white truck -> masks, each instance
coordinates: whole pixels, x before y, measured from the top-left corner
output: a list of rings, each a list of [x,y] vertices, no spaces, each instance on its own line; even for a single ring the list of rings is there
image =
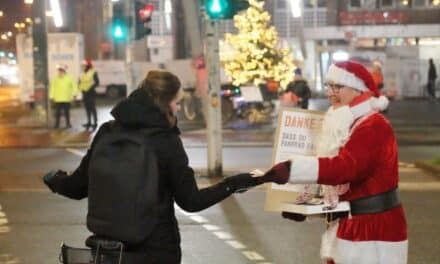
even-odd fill
[[[110,98],[116,98],[123,95],[126,95],[126,82],[127,84],[126,75],[126,71],[125,62],[122,60],[93,60],[92,63],[94,68],[98,74],[100,85],[96,89],[96,93],[101,95],[105,95]]]
[[[122,60],[96,60],[92,61],[94,68],[97,72],[100,81],[100,85],[96,89],[97,94],[104,95],[110,98],[115,98],[122,95],[125,95],[132,91],[127,91],[126,86],[127,80],[126,78],[127,74],[126,63]],[[184,89],[190,88],[194,88],[196,84],[196,79],[195,72],[191,65],[191,60],[173,60],[162,63],[137,61],[133,63],[133,72],[135,79],[136,86],[145,78],[147,73],[151,70],[163,69],[171,72],[178,76]]]
[[[67,72],[71,75],[74,80],[78,80],[81,70],[81,63],[84,58],[84,46],[83,35],[78,33],[49,33],[47,41],[48,51],[48,67],[49,81],[57,75],[56,64],[64,64],[68,66]],[[32,103],[34,100],[33,55],[33,41],[31,35],[22,34],[18,34],[16,38],[17,56],[17,61],[19,69],[20,81],[20,98],[23,103]]]

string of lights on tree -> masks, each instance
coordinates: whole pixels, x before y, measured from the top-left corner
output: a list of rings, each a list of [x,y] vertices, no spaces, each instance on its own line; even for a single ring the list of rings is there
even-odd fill
[[[268,12],[264,10],[264,1],[254,0],[249,0],[249,8],[240,14],[234,15],[234,24],[238,30],[238,34],[225,34],[225,42],[221,49],[221,60],[223,63],[226,74],[232,79],[233,84],[238,86],[243,84],[250,83],[258,84],[269,80],[278,81],[283,89],[290,82],[293,78],[293,71],[296,68],[292,61],[292,56],[289,49],[282,48],[278,48],[278,35],[274,26],[269,24],[271,18]]]

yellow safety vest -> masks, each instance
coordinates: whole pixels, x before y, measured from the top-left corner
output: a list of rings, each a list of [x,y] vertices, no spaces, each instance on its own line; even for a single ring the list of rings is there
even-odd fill
[[[94,83],[94,79],[93,77],[95,73],[95,72],[92,68],[85,73],[80,76],[79,81],[79,89],[84,92],[86,92],[89,90],[90,90]]]
[[[71,102],[73,98],[77,95],[77,85],[69,75],[66,74],[62,76],[58,76],[58,75],[51,80],[50,93],[50,99],[54,100],[56,102]]]

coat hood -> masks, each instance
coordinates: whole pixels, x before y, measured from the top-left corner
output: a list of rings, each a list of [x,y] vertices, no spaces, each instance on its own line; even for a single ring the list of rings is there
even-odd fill
[[[137,89],[131,93],[128,98],[125,99],[120,102],[112,109],[111,114],[116,120],[124,126],[130,127],[141,128],[163,128],[170,129],[170,126],[165,114],[160,111],[159,107],[154,104],[152,99],[146,92],[141,89]]]

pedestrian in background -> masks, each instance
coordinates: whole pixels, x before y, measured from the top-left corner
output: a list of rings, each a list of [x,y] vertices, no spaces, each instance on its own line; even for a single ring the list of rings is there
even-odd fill
[[[87,119],[87,123],[83,124],[86,129],[91,128],[94,130],[97,128],[97,122],[96,99],[96,93],[95,89],[99,84],[99,80],[98,73],[93,69],[93,65],[91,60],[85,60],[82,65],[83,65],[83,72],[79,79],[79,88],[82,93],[83,97],[83,101],[86,113]],[[91,121],[93,117],[93,122]]]
[[[140,243],[128,244],[124,249],[133,252],[145,254],[149,257],[148,263],[168,263],[173,264],[181,262],[180,234],[174,209],[174,201],[184,210],[191,212],[196,212],[207,208],[223,200],[235,192],[259,185],[258,178],[246,173],[228,177],[219,183],[207,188],[199,189],[195,180],[194,171],[189,165],[188,157],[183,147],[175,115],[180,108],[180,102],[183,97],[183,91],[179,79],[170,72],[162,71],[150,71],[136,90],[131,93],[129,97],[116,105],[111,112],[115,120],[104,123],[99,129],[88,151],[82,160],[79,166],[69,177],[66,172],[50,173],[43,178],[45,182],[52,191],[71,198],[78,199],[93,197],[108,205],[103,208],[96,208],[90,205],[90,198],[87,222],[88,229],[97,235],[119,240],[113,233],[101,233],[109,227],[113,230],[128,228],[142,229],[145,236]],[[124,173],[118,177],[127,179],[115,185],[103,183],[101,188],[87,188],[97,174],[89,173],[91,168],[96,165],[89,162],[101,140],[105,140],[109,133],[117,132],[129,134],[135,131],[141,132],[147,129],[159,130],[151,135],[147,136],[146,146],[152,149],[157,158],[158,176],[157,205],[153,206],[157,211],[148,215],[148,224],[139,220],[128,223],[116,224],[127,216],[137,215],[130,206],[119,211],[112,200],[122,197],[131,197],[132,203],[139,204],[137,193],[126,192],[131,188],[130,172]],[[132,170],[142,170],[146,162],[133,162]],[[107,165],[117,170],[120,164],[116,161]],[[112,220],[102,216],[103,212],[107,212],[112,215]],[[115,180],[108,176],[104,179],[108,182]],[[139,190],[144,190],[145,186],[138,186]],[[144,212],[147,208],[139,210]]]
[[[427,88],[429,96],[434,99],[436,98],[435,91],[435,83],[437,78],[437,74],[435,65],[432,58],[429,59],[428,77],[428,81]]]
[[[377,87],[380,91],[384,88],[384,80],[381,63],[377,61],[374,61],[373,64],[371,72],[371,74],[375,83]]]
[[[335,139],[327,142],[329,153],[334,154],[326,157],[297,155],[272,167],[261,179],[268,182],[301,184],[315,183],[335,186],[344,185],[343,194],[339,197],[341,201],[350,201],[350,213],[327,215],[328,227],[322,238],[321,256],[327,263],[350,264],[384,263],[406,264],[408,251],[407,225],[403,208],[398,195],[398,166],[396,138],[389,122],[378,111],[383,110],[388,104],[386,97],[381,95],[370,74],[362,65],[351,61],[343,61],[331,65],[326,76],[327,93],[340,103],[332,125],[339,127],[334,131],[339,134]]]
[[[67,65],[60,64],[56,66],[58,73],[51,81],[50,86],[50,91],[49,98],[54,102],[55,106],[55,124],[54,128],[58,129],[60,124],[61,111],[65,117],[66,123],[66,128],[71,128],[70,115],[70,106],[72,101],[76,96],[78,92],[76,84],[71,76],[67,72]]]
[[[302,109],[308,109],[308,106],[309,100],[311,96],[311,91],[308,85],[306,80],[305,80],[302,75],[302,71],[300,68],[296,68],[294,72],[295,73],[294,80],[290,83],[288,85],[286,89],[286,92],[291,92],[296,95],[298,104]]]

